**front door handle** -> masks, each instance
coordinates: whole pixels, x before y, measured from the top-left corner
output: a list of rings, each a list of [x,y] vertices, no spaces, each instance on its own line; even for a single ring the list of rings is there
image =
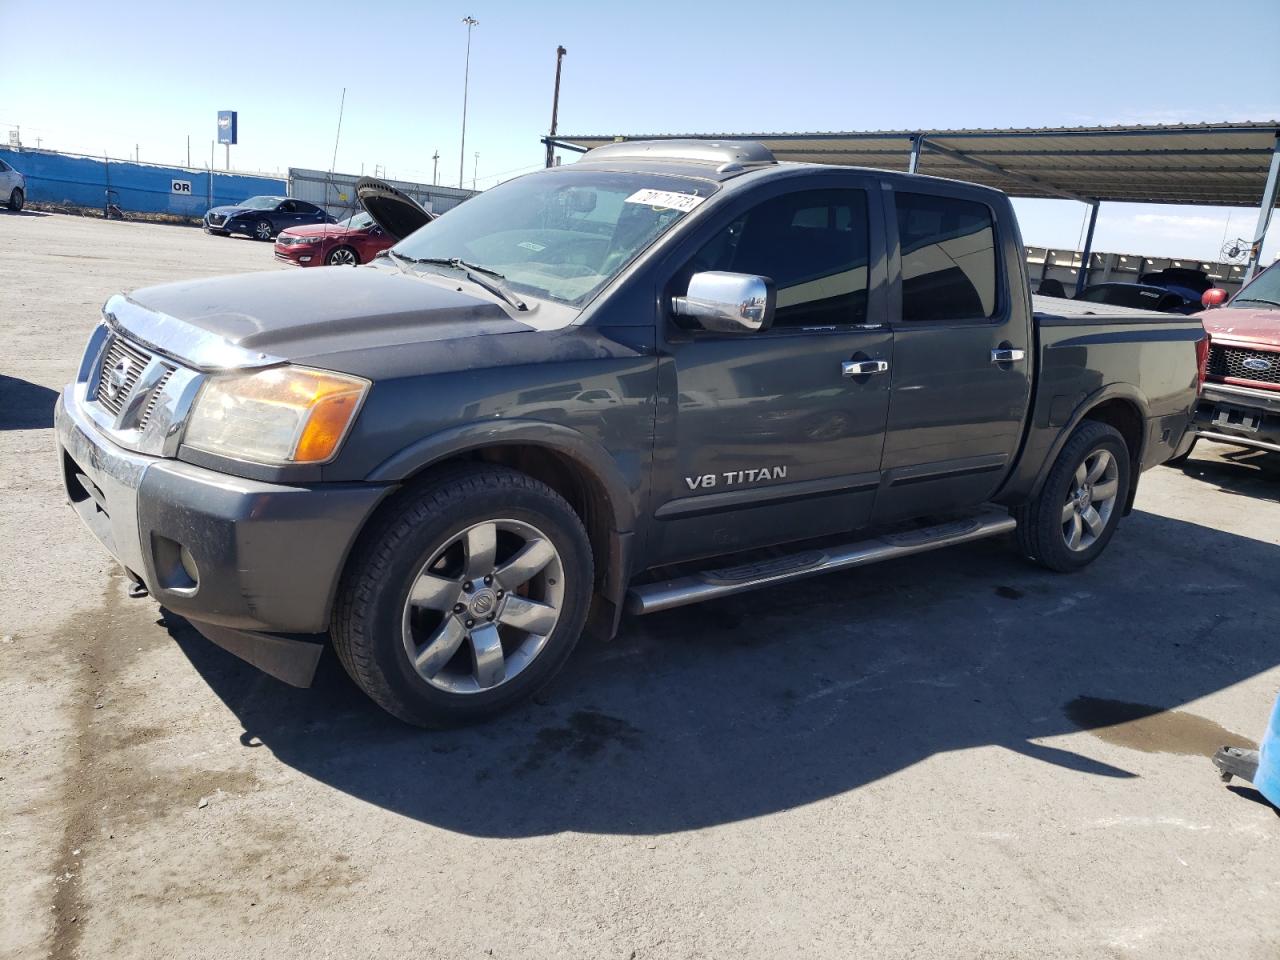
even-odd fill
[[[996,348],[991,351],[991,362],[996,364],[1001,363],[1010,363],[1023,360],[1025,357],[1025,350],[1016,348]]]
[[[883,373],[889,371],[889,362],[882,360],[852,360],[842,362],[842,376],[847,377],[855,377]]]

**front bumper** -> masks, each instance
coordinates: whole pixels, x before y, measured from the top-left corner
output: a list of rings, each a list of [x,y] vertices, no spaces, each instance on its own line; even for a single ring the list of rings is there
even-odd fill
[[[274,256],[276,260],[300,266],[313,266],[322,264],[325,244],[321,243],[309,244],[295,244],[283,245],[277,242],[274,248]]]
[[[64,486],[69,503],[107,550],[165,607],[186,618],[211,639],[280,678],[301,686],[309,683],[319,649],[315,642],[328,628],[330,609],[346,557],[366,519],[390,488],[371,484],[279,485],[237,478],[176,460],[146,456],[128,451],[106,439],[78,407],[69,387],[55,405],[55,431]],[[309,650],[296,651],[310,667],[271,668],[282,660],[281,649],[303,640],[298,635],[310,636]]]
[[[1280,392],[1207,382],[1202,387],[1196,410],[1195,424],[1197,436],[1206,439],[1280,453]]]

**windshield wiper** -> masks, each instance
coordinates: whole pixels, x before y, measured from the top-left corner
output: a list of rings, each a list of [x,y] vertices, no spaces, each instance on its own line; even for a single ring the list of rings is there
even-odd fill
[[[1280,302],[1258,297],[1238,297],[1234,303],[1248,302],[1259,303],[1264,303],[1276,307],[1280,307]]]
[[[406,262],[414,259],[394,253],[389,247],[378,254],[387,256],[396,266],[399,271],[403,274],[407,274]]]
[[[528,306],[505,285],[505,275],[487,267],[469,262],[461,258],[442,258],[438,257],[420,258],[405,257],[409,262],[424,264],[446,266],[462,271],[467,279],[497,296],[519,311],[526,311]],[[485,276],[494,278],[498,283],[482,278]]]

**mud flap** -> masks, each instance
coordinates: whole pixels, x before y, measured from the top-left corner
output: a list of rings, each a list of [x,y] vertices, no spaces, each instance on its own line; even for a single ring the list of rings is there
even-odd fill
[[[295,687],[306,688],[312,684],[325,643],[324,635],[308,636],[271,634],[228,628],[216,625],[191,621],[192,625],[208,640],[278,680]]]

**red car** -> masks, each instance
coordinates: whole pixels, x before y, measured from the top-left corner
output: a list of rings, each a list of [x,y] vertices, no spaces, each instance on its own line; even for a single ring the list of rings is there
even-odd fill
[[[1204,292],[1202,301],[1207,310],[1200,315],[1210,342],[1196,414],[1196,435],[1209,440],[1280,453],[1280,261],[1255,277],[1220,310],[1227,293],[1217,288]]]
[[[275,258],[301,266],[335,265],[352,266],[368,262],[377,254],[432,220],[434,216],[409,197],[382,181],[363,177],[356,185],[356,193],[366,210],[336,224],[300,226],[282,231],[276,238]]]
[[[366,211],[334,224],[319,224],[294,227],[280,232],[275,241],[275,259],[303,266],[338,265],[351,266],[367,262],[377,253],[393,245],[397,239],[386,234]]]

